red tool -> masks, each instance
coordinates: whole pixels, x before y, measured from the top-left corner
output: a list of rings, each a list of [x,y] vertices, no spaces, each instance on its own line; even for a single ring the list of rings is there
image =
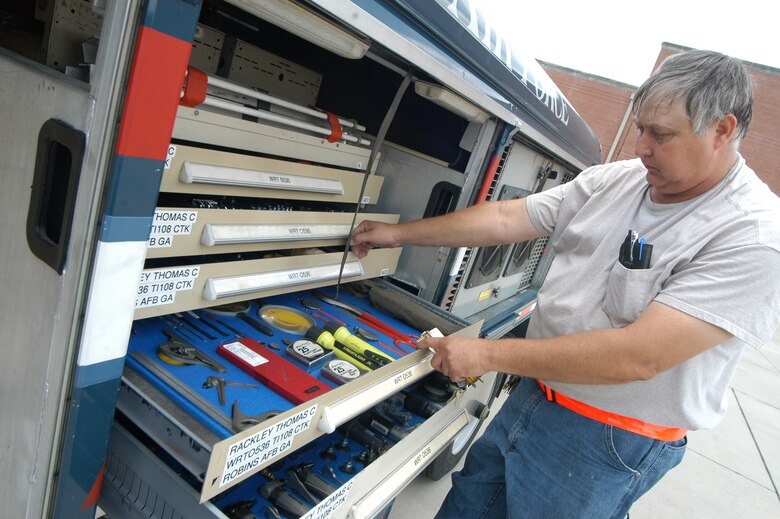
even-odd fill
[[[305,402],[327,392],[330,388],[304,371],[250,338],[244,337],[218,346],[217,353],[234,364],[295,405]]]

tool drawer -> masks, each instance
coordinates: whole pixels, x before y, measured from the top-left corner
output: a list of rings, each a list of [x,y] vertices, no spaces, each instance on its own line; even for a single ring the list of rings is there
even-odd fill
[[[420,331],[371,306],[371,290],[399,292],[387,283],[345,285],[337,301],[334,288],[289,292],[253,300],[138,320],[134,324],[118,403],[119,423],[147,441],[144,449],[160,450],[170,472],[179,471],[195,493],[222,512],[244,502],[259,517],[264,506],[294,506],[284,515],[325,514],[340,509],[339,516],[374,517],[390,504],[394,496],[473,423],[479,423],[481,403],[493,389],[491,377],[465,392],[431,370],[429,351],[413,349]],[[375,360],[374,351],[391,361],[377,368],[356,370],[352,377],[334,378],[325,371],[345,357],[341,350],[320,348],[321,358],[305,358],[317,344],[310,341],[308,349],[295,349],[311,335],[311,327],[331,330],[347,344],[357,336],[364,338],[364,355]],[[328,481],[330,493],[311,499],[305,487],[290,486],[290,470]],[[463,322],[419,300],[419,309],[432,313],[457,329]],[[205,362],[177,356],[170,344],[187,344],[195,349]],[[107,479],[106,500],[121,502],[122,488]],[[111,453],[117,464],[135,463],[125,459],[126,440]],[[220,390],[208,382],[215,376],[225,382]],[[285,479],[288,485],[272,492],[274,481]],[[456,333],[477,334],[479,324]],[[145,463],[137,470],[161,470]],[[350,287],[361,290],[345,294]]]
[[[300,149],[296,148],[293,155],[298,161],[280,160],[239,153],[226,152],[183,145],[170,145],[169,157],[161,185],[161,192],[185,193],[196,195],[222,195],[284,200],[289,199],[349,203],[357,203],[363,181],[364,173],[299,162],[307,160]],[[376,203],[382,183],[382,178],[370,174],[360,204]],[[229,120],[234,124],[243,121]],[[359,165],[365,167],[365,163]]]

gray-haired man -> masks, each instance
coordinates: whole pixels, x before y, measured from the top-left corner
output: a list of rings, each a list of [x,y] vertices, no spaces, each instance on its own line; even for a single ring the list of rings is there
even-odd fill
[[[481,438],[471,448],[463,470],[453,476],[453,486],[438,517],[624,517],[633,502],[683,459],[686,431],[714,427],[725,413],[726,391],[744,346],[759,348],[776,330],[780,316],[780,200],[747,167],[737,150],[752,118],[752,85],[744,67],[738,60],[709,51],[692,51],[669,57],[637,91],[634,106],[638,159],[588,168],[572,182],[524,199],[481,204],[446,216],[395,225],[364,222],[353,237],[353,249],[360,257],[373,247],[401,245],[480,246],[523,241],[547,234],[555,255],[525,339],[486,340],[456,337],[426,340],[424,346],[437,348],[431,365],[455,381],[497,370],[525,376]]]

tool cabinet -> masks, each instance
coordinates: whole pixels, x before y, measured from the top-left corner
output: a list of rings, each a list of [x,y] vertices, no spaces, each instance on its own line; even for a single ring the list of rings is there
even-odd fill
[[[9,346],[1,357],[16,368],[8,381],[25,392],[0,391],[2,415],[18,417],[0,424],[10,478],[0,494],[12,517],[92,518],[97,504],[112,518],[241,518],[260,517],[369,518],[386,516],[395,497],[420,473],[439,478],[455,465],[477,433],[504,379],[492,373],[471,387],[459,387],[430,368],[431,352],[413,348],[418,336],[430,330],[492,338],[522,333],[550,258],[543,241],[492,248],[410,247],[374,250],[361,260],[346,250],[350,232],[366,218],[390,223],[440,215],[477,203],[526,196],[569,180],[599,157],[596,138],[535,63],[522,61],[492,28],[469,22],[483,16],[468,2],[396,0],[196,0],[110,2],[66,0],[21,7],[8,17],[10,29],[0,40],[0,107],[5,123],[0,130],[2,163],[3,323]]]

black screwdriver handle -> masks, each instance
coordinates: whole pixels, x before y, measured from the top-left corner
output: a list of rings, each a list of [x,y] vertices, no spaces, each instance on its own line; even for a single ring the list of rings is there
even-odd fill
[[[238,317],[257,330],[269,336],[273,336],[274,334],[272,328],[265,324],[251,317],[244,312],[240,312],[236,314]]]

